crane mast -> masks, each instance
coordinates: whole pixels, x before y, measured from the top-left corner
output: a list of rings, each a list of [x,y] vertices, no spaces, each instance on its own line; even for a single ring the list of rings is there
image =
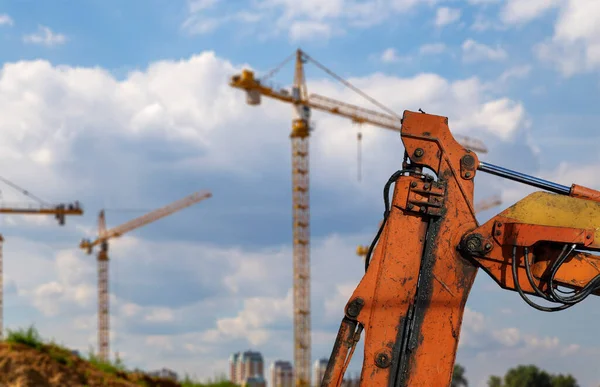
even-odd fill
[[[295,386],[310,386],[311,335],[310,316],[310,241],[309,182],[309,163],[310,107],[301,102],[307,100],[307,92],[303,67],[304,59],[300,50],[297,50],[294,83],[292,94],[294,98],[293,106],[295,115],[292,124],[292,130],[290,135],[292,150],[293,246],[293,290],[294,324],[294,346]]]
[[[128,232],[136,229],[197,203],[212,196],[210,192],[204,191],[200,191],[181,199],[180,199],[166,206],[160,208],[108,230],[106,228],[105,211],[101,209],[98,219],[98,237],[93,241],[87,239],[83,239],[80,244],[80,248],[91,254],[95,246],[100,246],[97,256],[98,316],[98,347],[99,358],[103,361],[108,361],[109,355],[109,341],[110,337],[109,332],[110,319],[109,308],[109,257],[108,253],[109,243],[109,239],[118,237]]]

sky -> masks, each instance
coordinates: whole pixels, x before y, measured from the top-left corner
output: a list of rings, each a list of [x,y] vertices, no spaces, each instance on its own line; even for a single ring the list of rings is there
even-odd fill
[[[6,216],[0,219],[4,242],[5,326],[11,330],[35,324],[41,334],[85,353],[96,344],[96,259],[78,248],[81,239],[95,236],[98,212],[105,208],[109,228],[199,190],[211,190],[213,197],[114,240],[110,246],[111,348],[129,365],[151,370],[166,367],[204,379],[226,372],[230,353],[252,349],[262,352],[267,367],[276,359],[292,361],[292,299],[290,122],[292,107],[266,99],[258,106],[247,106],[243,92],[229,87],[228,79],[246,67],[264,75],[299,48],[398,114],[406,109],[448,116],[451,131],[481,139],[490,150],[481,160],[568,185],[576,183],[600,190],[598,140],[600,69],[600,3],[593,0],[520,1],[516,0],[254,0],[250,1],[198,0],[92,0],[77,2],[14,0],[0,3],[0,176],[51,202],[81,201],[85,213],[60,227],[52,217]],[[400,167],[404,150],[398,133],[367,126],[360,128],[341,118],[314,111],[310,146],[312,361],[329,356],[346,301],[364,273],[363,260],[354,253],[357,245],[370,243],[383,213],[382,189],[389,176]],[[600,300],[590,298],[567,311],[549,314],[532,309],[515,293],[502,290],[481,270],[468,300],[457,355],[472,386],[485,386],[487,378],[519,364],[535,364],[552,372],[572,373],[584,387],[599,385],[600,340],[589,323],[600,318]],[[521,185],[478,173],[475,200],[501,195],[503,205],[478,214],[481,223],[533,191]],[[308,91],[369,108],[374,106],[314,66],[307,64]],[[9,203],[29,201],[8,185],[0,185],[1,201]],[[287,65],[272,81],[287,88],[293,80],[293,66]],[[360,371],[362,356],[360,345],[348,372]],[[359,181],[356,137],[359,130],[363,133]]]

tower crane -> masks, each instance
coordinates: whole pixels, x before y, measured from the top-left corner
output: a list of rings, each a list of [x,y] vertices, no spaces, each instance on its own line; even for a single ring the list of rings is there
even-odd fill
[[[65,220],[67,215],[83,215],[83,210],[78,201],[66,204],[62,203],[52,205],[40,199],[26,190],[0,176],[0,180],[18,191],[22,194],[31,198],[39,203],[36,205],[24,205],[8,206],[0,205],[0,214],[23,215],[54,215],[60,226],[65,225]],[[4,236],[0,233],[0,341],[4,338],[4,301],[3,264],[3,252]]]
[[[109,309],[108,286],[108,264],[109,260],[108,251],[108,243],[109,239],[119,237],[126,233],[141,227],[213,196],[209,191],[199,191],[193,194],[160,208],[108,230],[106,228],[105,211],[101,209],[98,219],[98,235],[95,240],[83,239],[79,247],[91,255],[95,246],[100,246],[97,256],[98,284],[98,334],[99,358],[104,361],[108,361],[109,347]]]
[[[246,91],[246,100],[249,105],[259,105],[263,96],[291,104],[294,114],[291,133],[292,176],[293,258],[294,329],[294,351],[295,385],[299,387],[309,386],[311,378],[310,280],[309,177],[309,136],[312,129],[309,124],[312,108],[339,116],[349,118],[353,123],[368,124],[395,131],[399,133],[401,129],[401,117],[361,91],[306,54],[299,48],[295,53],[260,80],[255,78],[253,70],[244,69],[240,74],[232,75],[229,86]],[[304,63],[309,61],[363,97],[389,113],[389,115],[349,104],[316,94],[308,94],[304,71]],[[266,84],[265,80],[273,75],[295,57],[295,73],[291,92],[285,89],[276,90]],[[455,136],[460,143],[468,149],[486,154],[487,149],[481,141],[472,138]]]
[[[500,196],[497,195],[484,199],[479,202],[475,204],[475,214],[497,206],[501,205],[502,203]],[[369,251],[369,246],[359,245],[356,250],[357,255],[363,257],[364,261]],[[381,226],[381,221],[380,224]]]

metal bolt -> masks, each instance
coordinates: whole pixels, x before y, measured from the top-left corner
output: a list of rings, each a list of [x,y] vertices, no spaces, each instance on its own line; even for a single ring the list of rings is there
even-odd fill
[[[359,314],[361,310],[364,305],[364,301],[360,298],[356,298],[356,299],[350,302],[347,308],[346,314],[350,317],[357,317]]]
[[[417,148],[414,152],[414,156],[417,157],[422,157],[424,153],[424,150],[421,148]]]
[[[375,360],[375,364],[380,368],[385,368],[389,367],[391,363],[391,359],[389,355],[384,352],[380,352],[382,353],[377,354]]]
[[[588,234],[586,237],[586,239],[591,239],[591,235]]]
[[[475,236],[470,236],[472,237],[469,237],[466,243],[466,245],[467,249],[471,252],[475,252],[479,250],[481,246],[481,241],[479,237]]]
[[[497,230],[495,233],[496,236],[499,236],[503,233],[499,230]]]
[[[461,164],[467,167],[473,167],[475,163],[475,159],[472,155],[468,154],[461,158]]]
[[[430,187],[430,185],[426,183],[425,185],[424,183],[423,189],[428,190]]]
[[[407,206],[408,209],[411,210],[415,207],[414,206],[412,203],[409,203]]]
[[[485,247],[486,250],[490,250],[492,247],[493,246],[489,243],[486,243],[484,247]]]
[[[417,186],[417,182],[413,181],[413,183],[412,181],[410,185],[413,189],[414,188]]]
[[[424,206],[422,206],[421,208],[420,206],[420,211],[421,213],[425,213],[427,210],[428,209]]]
[[[502,227],[503,225],[503,223],[499,222],[497,223],[497,227]]]
[[[465,175],[465,177],[470,178],[471,176],[471,172],[466,172]]]

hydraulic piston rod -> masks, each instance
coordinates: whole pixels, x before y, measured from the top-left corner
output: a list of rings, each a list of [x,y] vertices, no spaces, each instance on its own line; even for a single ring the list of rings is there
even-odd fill
[[[569,195],[571,192],[571,188],[569,187],[552,182],[505,168],[480,161],[478,170],[515,181],[556,193],[565,195]]]

